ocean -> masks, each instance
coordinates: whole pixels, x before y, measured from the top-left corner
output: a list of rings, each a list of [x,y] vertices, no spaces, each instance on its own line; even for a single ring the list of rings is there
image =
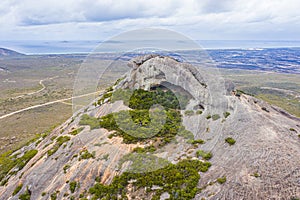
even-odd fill
[[[28,40],[21,40],[17,41],[0,41],[0,47],[9,49],[17,51],[21,53],[30,54],[55,54],[78,53],[89,53],[93,51],[96,47],[102,43],[102,41],[92,40],[88,41],[84,40],[80,41],[56,41]],[[271,48],[279,48],[296,47],[300,47],[300,41],[284,40],[280,41],[252,40],[195,40],[195,42],[205,49],[248,49]],[[119,41],[112,41],[117,45]],[[108,48],[108,53],[111,49]]]

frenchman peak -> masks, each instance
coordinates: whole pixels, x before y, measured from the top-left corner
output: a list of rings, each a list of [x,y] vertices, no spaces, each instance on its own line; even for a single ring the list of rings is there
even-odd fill
[[[78,111],[71,118],[48,134],[41,135],[27,145],[12,153],[6,163],[0,163],[7,170],[0,175],[0,199],[149,199],[295,199],[300,198],[300,119],[293,116],[278,107],[272,106],[240,91],[235,91],[232,86],[221,79],[214,79],[214,74],[205,74],[205,70],[201,70],[190,64],[181,62],[169,57],[151,54],[137,57],[129,61],[130,71],[119,79],[88,106]]]

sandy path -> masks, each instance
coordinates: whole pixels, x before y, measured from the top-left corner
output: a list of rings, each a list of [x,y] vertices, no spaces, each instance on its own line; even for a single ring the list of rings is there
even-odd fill
[[[11,113],[0,116],[0,119],[3,119],[16,114],[26,111],[41,107],[51,105],[57,103],[63,103],[65,101],[74,99],[95,94],[99,93],[102,91],[97,91],[95,92],[86,94],[73,97],[66,98],[62,99],[49,102],[42,104],[40,104],[32,106],[25,108],[12,112]]]

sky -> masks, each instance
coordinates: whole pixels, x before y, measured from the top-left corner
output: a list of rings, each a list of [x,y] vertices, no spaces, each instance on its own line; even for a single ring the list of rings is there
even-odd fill
[[[104,40],[123,32],[136,29],[152,27],[159,28],[164,28],[176,31],[197,40],[300,40],[300,0],[294,0],[185,0],[126,0],[42,0],[38,1],[34,0],[0,0],[0,41],[21,40]]]

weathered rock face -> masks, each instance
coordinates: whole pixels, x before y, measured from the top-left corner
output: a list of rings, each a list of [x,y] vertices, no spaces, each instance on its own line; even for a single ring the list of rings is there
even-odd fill
[[[129,62],[128,67],[129,65],[132,69],[126,78],[119,87],[124,88],[130,88],[139,89],[137,88],[148,90],[153,86],[159,85],[163,85],[167,87],[177,86],[182,88],[186,91],[190,93],[195,99],[199,100],[208,99],[208,93],[205,82],[202,77],[199,73],[192,65],[185,63],[181,63],[169,57],[164,57],[157,55],[147,55],[145,56],[137,57]]]
[[[158,156],[168,159],[171,163],[175,163],[182,158],[190,157],[197,159],[195,155],[197,150],[211,151],[213,155],[211,160],[212,166],[206,174],[202,174],[198,187],[203,189],[194,199],[290,199],[294,197],[300,198],[300,139],[298,135],[300,131],[300,120],[279,109],[247,95],[235,96],[222,94],[218,95],[226,102],[226,111],[231,114],[227,117],[223,117],[224,109],[219,113],[213,113],[209,106],[213,91],[209,81],[191,65],[179,62],[171,58],[154,55],[147,55],[133,59],[128,65],[133,69],[126,74],[125,78],[116,85],[113,89],[139,88],[147,90],[157,85],[184,90],[192,96],[186,110],[195,110],[200,109],[204,112],[200,115],[186,115],[182,110],[184,126],[193,133],[196,139],[204,139],[206,143],[198,147],[184,142],[165,146]],[[117,137],[109,138],[110,131],[102,128],[98,128],[91,130],[89,126],[79,125],[80,117],[85,114],[96,117],[100,117],[110,113],[128,109],[122,102],[118,101],[114,103],[105,103],[100,106],[91,105],[80,111],[45,138],[18,151],[23,152],[29,149],[38,149],[38,154],[31,159],[23,169],[11,176],[5,186],[0,186],[0,199],[16,199],[28,189],[31,193],[31,199],[50,199],[51,195],[56,194],[57,199],[70,199],[71,195],[78,199],[81,193],[90,198],[86,190],[95,184],[95,178],[100,178],[102,183],[109,184],[116,175],[121,174],[123,169],[119,169],[118,162],[124,155],[130,152],[136,147],[145,145],[143,143],[133,144],[124,144],[121,138]],[[51,156],[47,153],[58,143],[52,138],[61,136],[68,136],[70,140],[61,145]],[[225,175],[227,180],[225,184],[208,184]],[[235,138],[236,143],[230,147],[224,140],[229,137]],[[22,188],[15,196],[11,195],[18,184],[23,184]],[[73,191],[69,190],[71,181],[81,185]],[[92,154],[92,158],[86,159],[81,156],[86,150]],[[220,119],[207,119],[207,115],[220,114]],[[85,128],[76,135],[70,133],[80,127]],[[133,191],[128,197],[138,196],[141,191]],[[167,198],[169,193],[164,193],[161,198]]]

